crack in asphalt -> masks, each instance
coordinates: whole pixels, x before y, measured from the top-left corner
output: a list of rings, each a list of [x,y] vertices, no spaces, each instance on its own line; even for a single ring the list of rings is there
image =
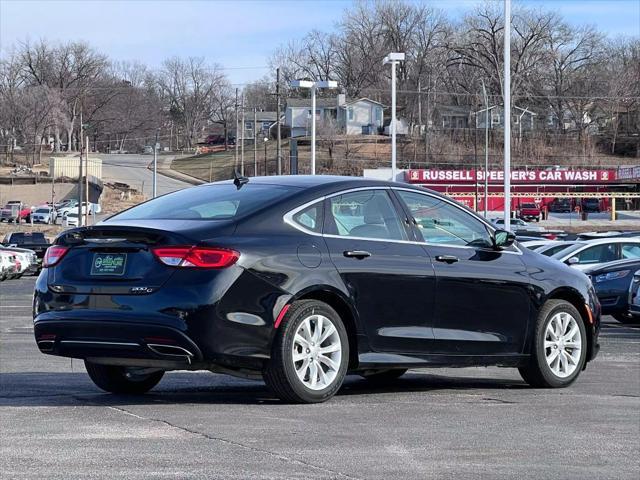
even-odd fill
[[[105,406],[107,408],[144,421],[150,421],[162,424],[175,429],[210,440],[245,449],[255,453],[262,453],[280,460],[318,470],[336,476],[335,478],[345,478],[355,480],[364,480],[357,477],[304,461],[264,449],[255,447],[221,437],[212,436],[212,435],[194,430],[174,424],[166,420],[149,417],[140,416],[121,407]]]

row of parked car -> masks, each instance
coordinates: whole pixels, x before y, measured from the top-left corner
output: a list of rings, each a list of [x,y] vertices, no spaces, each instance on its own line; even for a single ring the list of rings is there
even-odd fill
[[[66,226],[78,226],[78,199],[68,199],[54,204],[49,202],[39,205],[28,207],[22,202],[18,200],[9,201],[0,211],[0,221],[5,221],[9,223],[15,222],[16,223],[25,222],[49,224],[60,224]],[[96,214],[100,213],[101,209],[99,204],[83,202],[82,209],[82,213]]]
[[[595,233],[579,235],[574,240],[552,240],[542,239],[521,241],[521,245],[582,271],[589,277],[595,289],[603,309],[603,314],[612,316],[622,323],[640,323],[640,232],[607,232],[602,234]]]
[[[42,267],[42,260],[50,243],[42,232],[14,232],[6,235],[0,245],[0,281],[20,278],[24,275],[37,275],[40,271]]]

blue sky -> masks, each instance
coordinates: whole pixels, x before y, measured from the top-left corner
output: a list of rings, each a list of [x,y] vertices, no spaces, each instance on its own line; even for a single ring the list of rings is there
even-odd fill
[[[44,38],[51,41],[85,40],[99,50],[118,60],[138,60],[157,68],[163,59],[173,55],[188,56],[202,56],[225,67],[232,82],[238,84],[257,78],[267,73],[265,66],[270,53],[280,44],[303,36],[312,29],[330,30],[353,2],[349,0],[182,0],[0,0],[0,50],[4,54],[11,45],[20,40]],[[623,35],[640,36],[640,0],[521,0],[529,6],[558,11],[569,21],[576,24],[593,24],[612,36]],[[424,0],[429,4],[443,10],[452,18],[457,18],[477,4],[478,0]]]

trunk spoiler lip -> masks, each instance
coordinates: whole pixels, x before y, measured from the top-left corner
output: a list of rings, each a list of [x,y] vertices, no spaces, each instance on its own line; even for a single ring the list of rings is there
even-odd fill
[[[212,236],[213,231],[206,231],[196,228],[187,228],[183,230],[172,230],[170,226],[163,228],[158,228],[154,226],[124,224],[105,222],[90,226],[77,227],[61,233],[53,240],[52,244],[74,246],[90,243],[107,244],[125,241],[135,243],[151,245],[156,244],[185,244],[196,245],[206,243],[207,239],[218,236],[228,237],[235,233],[237,226],[236,222],[231,221],[215,225],[221,229]],[[139,233],[141,238],[129,239],[127,233]],[[198,223],[197,226],[204,227],[203,223]],[[146,233],[147,239],[143,238]]]

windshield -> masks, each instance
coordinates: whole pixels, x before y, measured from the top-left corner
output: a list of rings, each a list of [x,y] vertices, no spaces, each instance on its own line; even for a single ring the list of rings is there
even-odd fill
[[[560,259],[562,259],[581,248],[586,244],[583,243],[578,243],[570,246],[559,251],[552,255],[551,254],[551,258]]]
[[[522,208],[530,208],[534,209],[537,208],[537,205],[532,203],[524,203],[523,205],[522,203]]]
[[[45,214],[50,213],[50,210],[48,209],[40,209],[36,210],[36,213],[41,213]]]
[[[198,220],[227,220],[254,212],[300,189],[294,187],[271,185],[255,185],[247,184],[238,190],[234,184],[217,184],[185,189],[154,199],[116,215],[108,220],[179,219]]]

